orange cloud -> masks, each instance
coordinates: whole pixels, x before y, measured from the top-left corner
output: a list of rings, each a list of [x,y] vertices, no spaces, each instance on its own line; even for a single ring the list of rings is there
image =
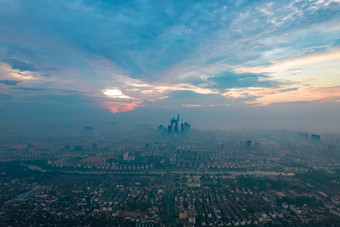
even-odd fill
[[[182,104],[181,106],[189,108],[196,107],[201,107],[204,105],[196,104]]]
[[[142,103],[142,102],[135,101],[133,102],[128,103],[122,102],[105,102],[105,104],[112,113],[125,112],[134,110],[137,107],[143,106]]]
[[[245,103],[253,104],[266,105],[274,103],[296,102],[301,101],[335,101],[339,100],[340,96],[340,86],[333,86],[335,87],[313,88],[300,88],[296,90],[288,90],[277,88],[250,87],[242,88],[234,88],[230,89],[225,93],[223,94],[224,96],[237,99],[237,98],[252,99]]]
[[[322,63],[329,62],[337,64],[340,59],[340,49],[333,49],[335,50],[324,51],[326,52],[312,54],[294,58],[287,59],[280,61],[272,61],[272,65],[267,65],[251,67],[238,67],[234,68],[235,71],[241,73],[275,73],[285,71],[296,68],[304,67],[317,66],[323,66]]]
[[[299,57],[286,59],[279,61],[270,61],[273,63],[269,65],[261,65],[252,67],[240,66],[235,67],[234,71],[238,73],[246,73],[265,74],[269,76],[272,81],[285,82],[293,83],[301,88],[320,87],[340,86],[340,80],[339,74],[340,70],[340,48],[330,50],[306,55]]]
[[[273,103],[295,102],[300,101],[337,101],[340,97],[340,86],[335,86],[337,87],[315,88],[301,88],[297,90],[290,91],[270,94],[257,98],[253,101],[249,102],[250,103],[256,103],[264,105],[267,105]]]

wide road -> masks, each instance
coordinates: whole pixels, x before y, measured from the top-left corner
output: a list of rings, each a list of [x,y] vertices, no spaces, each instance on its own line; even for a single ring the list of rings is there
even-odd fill
[[[189,174],[193,173],[198,174],[206,174],[215,175],[224,174],[233,176],[244,175],[251,175],[274,176],[278,175],[289,176],[294,176],[294,173],[288,172],[264,171],[260,170],[248,171],[236,171],[234,170],[232,171],[224,169],[219,170],[213,169],[167,169],[168,167],[165,169],[142,170],[138,171],[123,171],[109,170],[111,171],[103,170],[104,171],[96,170],[90,170],[86,171],[76,170],[63,170],[62,168],[58,169],[49,170],[47,169],[43,169],[39,166],[35,165],[28,165],[22,164],[33,170],[44,172],[56,172],[76,174],[95,174],[102,175],[100,174],[111,175],[151,175],[161,175],[168,174],[168,170],[171,174]]]
[[[166,176],[165,174],[166,180],[166,201],[165,208],[167,220],[167,222],[169,225],[170,226],[175,226],[176,224],[173,219],[172,209],[170,208],[174,207],[174,188],[173,183],[171,170],[170,165],[170,156],[173,151],[173,149],[170,145],[166,150],[167,151],[166,166]]]

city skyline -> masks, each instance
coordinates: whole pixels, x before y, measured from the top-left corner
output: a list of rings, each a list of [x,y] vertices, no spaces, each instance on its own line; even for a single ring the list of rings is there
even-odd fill
[[[0,226],[95,226],[164,227],[239,226],[340,226],[340,0],[184,0],[161,1],[149,0],[96,0],[0,0]]]

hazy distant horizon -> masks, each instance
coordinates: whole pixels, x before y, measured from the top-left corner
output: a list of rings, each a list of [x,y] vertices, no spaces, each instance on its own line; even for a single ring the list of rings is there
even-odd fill
[[[20,116],[11,116],[9,112],[7,117],[1,119],[2,130],[10,129],[20,131],[20,127],[24,130],[28,130],[36,128],[43,128],[47,129],[50,127],[51,131],[56,127],[60,129],[64,127],[66,129],[74,127],[82,131],[84,126],[92,126],[100,131],[102,127],[111,127],[115,130],[130,130],[136,127],[147,126],[144,128],[157,128],[158,125],[168,126],[172,117],[176,117],[180,113],[180,120],[191,123],[193,129],[208,130],[247,131],[255,131],[286,130],[301,132],[318,133],[340,133],[337,108],[339,104],[321,103],[314,105],[307,103],[303,103],[297,108],[292,104],[288,103],[275,106],[259,107],[252,107],[249,111],[249,107],[241,106],[237,108],[227,107],[220,107],[218,111],[214,111],[200,108],[196,108],[187,110],[179,109],[172,109],[142,108],[133,111],[113,114],[105,110],[95,109],[92,113],[84,112],[68,114],[67,116],[56,113],[49,113],[44,116],[38,117],[33,113],[22,112],[17,114]],[[291,108],[294,108],[294,113],[291,112]]]

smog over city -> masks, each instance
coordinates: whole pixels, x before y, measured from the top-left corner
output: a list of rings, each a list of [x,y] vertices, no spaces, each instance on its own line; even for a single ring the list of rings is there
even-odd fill
[[[70,0],[51,1],[0,0],[0,226],[125,226],[150,227],[241,226],[340,226],[340,0],[321,0],[253,1],[249,0],[203,1],[110,1]]]

